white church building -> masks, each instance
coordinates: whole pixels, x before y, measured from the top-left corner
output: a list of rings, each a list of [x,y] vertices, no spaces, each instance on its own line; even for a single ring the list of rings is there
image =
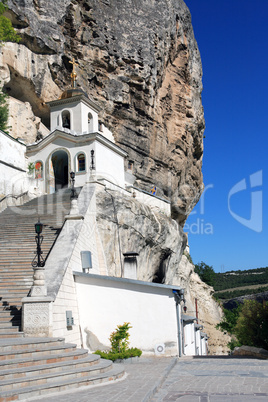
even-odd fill
[[[198,342],[198,354],[207,354],[207,349],[201,346],[201,331],[197,331],[193,320],[182,319],[181,304],[183,300],[183,291],[180,287],[137,280],[137,271],[135,253],[125,260],[125,267],[122,277],[110,277],[108,273],[102,241],[96,223],[96,198],[99,192],[106,188],[117,190],[127,197],[133,197],[134,193],[137,200],[170,216],[170,205],[168,201],[134,187],[135,178],[130,169],[125,170],[126,152],[115,144],[113,134],[99,120],[100,107],[81,90],[74,87],[63,93],[60,99],[49,102],[51,127],[48,135],[32,144],[26,145],[23,140],[13,138],[6,133],[0,131],[0,166],[2,179],[0,184],[1,204],[2,209],[9,205],[19,205],[32,198],[47,194],[53,194],[63,188],[71,186],[71,173],[75,175],[75,186],[82,188],[77,199],[73,200],[70,214],[66,217],[60,233],[47,259],[44,269],[39,269],[40,281],[34,281],[30,296],[23,298],[23,330],[26,336],[51,336],[60,337],[92,351],[109,347],[109,336],[119,323],[130,322],[132,327],[130,341],[130,346],[141,348],[145,354],[168,355],[196,355]],[[36,325],[36,316],[41,317],[42,325]],[[183,345],[184,339],[188,344]]]

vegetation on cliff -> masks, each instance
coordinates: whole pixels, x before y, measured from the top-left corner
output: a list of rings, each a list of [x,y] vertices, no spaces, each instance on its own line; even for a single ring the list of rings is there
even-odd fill
[[[214,268],[201,261],[201,263],[195,264],[195,271],[200,277],[204,282],[211,286],[213,286],[215,291],[220,298],[231,298],[240,296],[251,293],[255,293],[262,292],[268,290],[268,286],[266,287],[258,287],[257,285],[264,285],[268,284],[268,267],[241,271],[242,270],[235,271],[231,271],[224,273],[215,273]],[[250,291],[245,289],[233,289],[236,288],[241,288],[247,286],[254,286],[256,285],[256,289],[250,289]],[[227,292],[228,289],[232,289],[232,292]],[[226,293],[221,291],[226,290]]]
[[[15,42],[19,42],[21,38],[17,34],[13,27],[11,22],[8,18],[3,15],[4,13],[7,9],[7,0],[2,0],[0,3],[0,45],[2,45],[4,41],[5,42],[10,41]]]
[[[227,332],[234,337],[229,344],[230,349],[233,351],[234,347],[243,345],[263,348],[268,350],[268,303],[266,302],[260,303],[255,300],[246,300],[244,303],[231,310],[224,309],[224,313],[223,320],[215,327]]]
[[[6,0],[2,0],[0,3],[0,46],[2,46],[4,42],[11,41],[15,42],[19,42],[20,38],[12,26],[11,22],[8,18],[3,15],[7,9]],[[4,131],[7,130],[8,113],[7,96],[1,89],[0,92],[0,129]]]

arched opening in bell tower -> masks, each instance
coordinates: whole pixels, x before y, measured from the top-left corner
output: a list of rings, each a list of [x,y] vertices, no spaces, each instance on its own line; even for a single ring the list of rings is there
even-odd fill
[[[55,187],[55,191],[65,187],[68,187],[69,175],[68,168],[69,162],[69,158],[67,152],[63,150],[58,150],[52,154],[51,159],[52,167],[53,167]]]

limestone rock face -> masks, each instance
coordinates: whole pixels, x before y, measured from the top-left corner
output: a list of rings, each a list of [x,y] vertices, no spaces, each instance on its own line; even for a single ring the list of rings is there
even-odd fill
[[[34,115],[33,111],[29,102],[22,102],[10,96],[8,100],[9,104],[9,121],[8,125],[10,125],[9,133],[15,138],[27,138],[27,143],[31,142],[32,143],[36,141],[37,136],[42,138],[49,134],[49,130],[42,123],[40,118]]]
[[[209,335],[209,353],[213,355],[218,354],[220,355],[228,353],[227,343],[232,339],[227,335],[214,327],[221,321],[222,315],[222,309],[213,298],[213,288],[204,283],[194,271],[194,265],[188,260],[187,255],[183,255],[180,262],[172,273],[168,272],[166,280],[166,283],[182,286],[185,290],[185,294],[187,309],[187,313],[191,316],[198,316],[198,323],[204,326],[204,331]]]
[[[9,49],[5,46],[2,50],[3,54],[1,79],[5,75],[5,88],[12,97],[29,102],[35,115],[41,118],[43,123],[48,125],[46,102],[57,96],[70,84],[71,60],[74,56],[78,64],[78,85],[103,106],[102,120],[114,133],[116,142],[128,152],[129,158],[133,163],[136,184],[149,192],[152,185],[156,185],[158,195],[167,197],[172,203],[172,216],[182,225],[202,192],[202,179],[201,168],[202,162],[204,121],[201,101],[202,81],[202,71],[199,53],[193,33],[189,11],[183,0],[97,0],[60,0],[56,2],[51,0],[9,0],[9,16],[22,38],[19,45],[12,44]]]
[[[186,237],[182,230],[175,220],[168,217],[157,209],[153,209],[141,203],[134,198],[126,197],[115,191],[109,190],[98,192],[96,199],[97,205],[97,222],[98,228],[104,249],[108,271],[108,275],[121,277],[123,269],[123,260],[120,260],[120,254],[132,251],[139,253],[138,260],[138,264],[137,279],[145,281],[154,281],[160,283],[164,283],[167,275],[171,276],[179,262],[186,242]]]

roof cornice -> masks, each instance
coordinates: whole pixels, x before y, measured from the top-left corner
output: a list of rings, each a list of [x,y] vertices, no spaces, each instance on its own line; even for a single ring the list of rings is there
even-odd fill
[[[101,111],[101,108],[96,102],[82,94],[81,95],[77,95],[69,98],[60,99],[48,102],[45,103],[51,107],[73,103],[81,101],[91,108],[97,113]]]
[[[106,146],[121,156],[126,157],[127,153],[118,146],[105,137],[99,132],[89,133],[80,135],[76,135],[57,129],[50,134],[39,142],[31,145],[28,145],[26,149],[26,155],[30,155],[37,152],[41,150],[54,140],[57,138],[62,138],[73,143],[77,144],[81,143],[97,141]]]

